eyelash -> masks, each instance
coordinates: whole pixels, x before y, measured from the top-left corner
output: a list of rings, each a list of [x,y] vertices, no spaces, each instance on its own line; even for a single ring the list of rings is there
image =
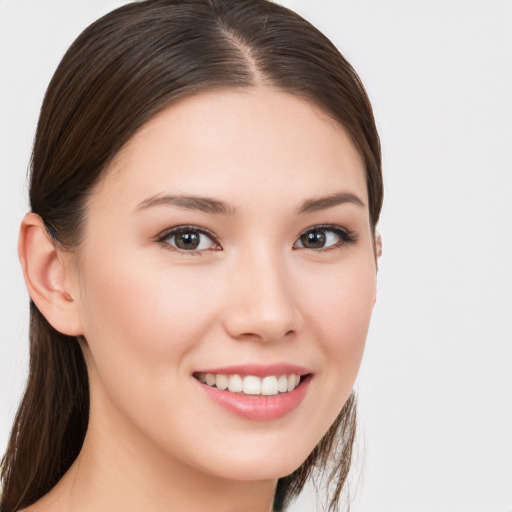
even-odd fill
[[[194,255],[202,256],[204,252],[208,250],[219,250],[217,249],[185,250],[172,245],[167,241],[171,238],[182,233],[188,233],[192,232],[204,235],[211,239],[214,244],[220,245],[216,236],[209,230],[192,225],[181,225],[167,230],[158,236],[157,242],[163,245],[165,249],[177,252],[181,254]]]
[[[297,240],[298,242],[303,235],[316,231],[322,231],[334,233],[341,239],[335,244],[325,247],[313,249],[309,248],[309,250],[317,252],[325,252],[344,246],[354,245],[358,239],[356,233],[345,228],[335,225],[314,225],[301,232]],[[301,247],[294,247],[294,249],[301,249]]]
[[[317,252],[324,252],[344,246],[354,245],[357,241],[357,236],[354,232],[336,225],[314,225],[302,231],[294,244],[293,249],[305,249]],[[168,250],[174,251],[182,254],[193,255],[200,255],[209,250],[221,250],[219,249],[211,249],[189,250],[181,249],[170,244],[169,239],[181,233],[187,233],[192,232],[204,235],[211,239],[213,243],[221,247],[216,236],[210,231],[204,228],[192,225],[181,225],[167,230],[157,237],[157,242],[163,245]],[[295,245],[305,234],[317,231],[331,232],[338,236],[340,240],[336,243],[325,247],[318,248],[296,247]]]

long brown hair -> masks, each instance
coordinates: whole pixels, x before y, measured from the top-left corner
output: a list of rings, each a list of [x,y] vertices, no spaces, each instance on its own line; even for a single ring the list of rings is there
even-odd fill
[[[313,101],[346,129],[365,162],[371,224],[375,229],[382,204],[382,186],[380,145],[369,100],[355,71],[328,39],[309,23],[288,9],[265,0],[147,0],[128,4],[108,14],[91,25],[79,36],[64,56],[48,87],[42,107],[31,160],[30,202],[32,211],[40,215],[54,243],[67,250],[76,251],[81,241],[88,194],[118,152],[142,125],[160,111],[181,98],[212,88],[236,88],[266,84]],[[30,342],[30,369],[25,393],[16,416],[7,450],[2,462],[3,495],[0,500],[0,512],[12,512],[30,505],[47,493],[62,477],[79,454],[87,430],[89,407],[89,393],[87,371],[78,340],[55,331],[31,301]],[[333,425],[309,457],[294,473],[279,480],[274,505],[274,510],[283,510],[300,492],[315,468],[329,468],[328,480],[333,488],[328,509],[335,510],[349,469],[355,430],[355,398],[351,396]]]

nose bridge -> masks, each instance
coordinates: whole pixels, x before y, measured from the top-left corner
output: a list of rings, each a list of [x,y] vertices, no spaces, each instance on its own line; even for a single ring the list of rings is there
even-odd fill
[[[230,334],[235,337],[256,337],[265,341],[275,341],[297,330],[299,326],[299,313],[293,292],[292,282],[288,276],[288,270],[284,256],[270,247],[260,247],[240,256],[235,263],[228,292],[231,298],[229,308],[225,311],[226,327]]]

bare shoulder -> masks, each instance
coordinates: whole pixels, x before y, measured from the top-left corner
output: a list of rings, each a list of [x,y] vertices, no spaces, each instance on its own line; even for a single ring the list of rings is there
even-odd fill
[[[20,512],[60,512],[62,509],[49,502],[48,502],[43,499],[41,499],[36,502],[28,507],[20,510]]]
[[[60,493],[56,493],[52,491],[44,496],[28,507],[20,510],[20,512],[63,512],[64,510],[63,506],[62,499],[60,499]]]
[[[48,506],[44,505],[41,500],[38,500],[38,501],[26,508],[20,510],[20,512],[46,512],[51,510]]]
[[[20,512],[72,512],[73,510],[70,501],[71,488],[73,487],[75,466],[73,464],[71,467],[54,487],[46,494],[29,506],[19,511]]]

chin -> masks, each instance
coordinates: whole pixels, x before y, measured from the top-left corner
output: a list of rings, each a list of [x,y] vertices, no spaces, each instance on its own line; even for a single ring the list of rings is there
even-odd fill
[[[300,467],[317,444],[317,440],[301,439],[295,434],[285,433],[286,439],[274,433],[274,435],[256,436],[252,437],[249,433],[241,442],[229,443],[222,447],[222,452],[207,450],[211,452],[203,458],[201,466],[203,471],[224,479],[244,481],[276,480],[290,474]]]
[[[260,481],[277,480],[294,472],[304,461],[308,454],[305,457],[300,459],[293,457],[287,460],[283,457],[271,457],[263,462],[259,456],[256,460],[249,457],[242,461],[229,462],[225,465],[217,466],[206,471],[212,474],[223,479],[237,481]]]

